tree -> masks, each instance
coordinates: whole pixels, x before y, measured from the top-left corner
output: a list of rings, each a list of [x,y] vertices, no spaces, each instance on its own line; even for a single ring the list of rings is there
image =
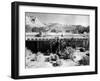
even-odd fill
[[[25,31],[28,32],[32,32],[32,28],[27,25],[25,25]]]
[[[56,32],[56,30],[54,29],[52,30],[50,31],[52,32]]]

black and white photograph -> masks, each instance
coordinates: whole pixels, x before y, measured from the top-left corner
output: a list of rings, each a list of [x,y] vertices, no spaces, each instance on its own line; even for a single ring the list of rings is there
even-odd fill
[[[34,3],[28,2],[30,3],[24,2],[13,2],[12,5],[12,58],[12,64],[11,77],[15,79],[34,78],[50,77],[63,76],[81,75],[92,74],[97,74],[97,7],[91,6],[71,5],[52,4],[44,3]]]
[[[90,19],[89,15],[79,14],[70,14],[48,13],[41,13],[29,12],[25,12],[25,68],[44,68],[61,67],[65,67],[80,66],[88,66],[90,62],[89,61],[90,55],[91,55],[89,51],[90,51],[89,46],[90,42],[89,39],[90,41],[89,35],[90,37],[90,22],[89,24]]]

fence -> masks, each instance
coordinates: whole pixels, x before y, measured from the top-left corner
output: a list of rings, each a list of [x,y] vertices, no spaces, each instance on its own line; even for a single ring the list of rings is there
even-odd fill
[[[33,50],[31,51],[35,53],[39,51],[44,53],[48,51],[50,52],[54,52],[54,53],[58,50],[62,50],[66,47],[73,47],[71,48],[81,47],[86,48],[84,49],[89,50],[89,39],[88,38],[86,39],[74,38],[70,38],[72,39],[53,39],[45,40],[47,39],[43,40],[42,39],[40,40],[26,40],[26,47],[31,50]]]

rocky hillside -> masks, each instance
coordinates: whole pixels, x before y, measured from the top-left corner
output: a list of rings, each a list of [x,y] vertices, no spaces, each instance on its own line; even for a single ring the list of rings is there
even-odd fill
[[[45,24],[40,21],[37,17],[30,16],[26,16],[26,25],[25,23],[26,32],[57,32],[55,33],[62,32],[67,32],[78,33],[82,33],[86,32],[89,33],[89,27],[90,26],[86,27],[79,25],[65,25],[57,23],[53,23]]]

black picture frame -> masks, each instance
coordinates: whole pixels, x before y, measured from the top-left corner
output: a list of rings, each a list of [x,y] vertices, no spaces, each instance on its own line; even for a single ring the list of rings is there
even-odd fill
[[[49,77],[53,77],[66,76],[81,75],[97,74],[98,72],[98,61],[97,63],[98,57],[97,52],[98,50],[97,51],[98,47],[97,49],[98,42],[97,39],[98,34],[97,36],[97,29],[98,31],[97,26],[98,23],[97,18],[98,18],[97,15],[98,11],[97,13],[97,7],[95,6],[86,6],[76,5],[72,5],[56,4],[42,3],[38,3],[24,2],[12,2],[11,7],[11,21],[12,19],[11,23],[12,27],[11,30],[12,28],[11,33],[11,53],[12,51],[11,56],[11,78],[16,79],[21,79],[34,78],[38,78]],[[19,73],[19,6],[22,6],[20,5],[29,6],[34,6],[47,7],[62,8],[69,8],[80,9],[95,10],[95,71],[86,72],[82,72],[68,73],[51,74],[35,75],[30,75],[20,76]]]

